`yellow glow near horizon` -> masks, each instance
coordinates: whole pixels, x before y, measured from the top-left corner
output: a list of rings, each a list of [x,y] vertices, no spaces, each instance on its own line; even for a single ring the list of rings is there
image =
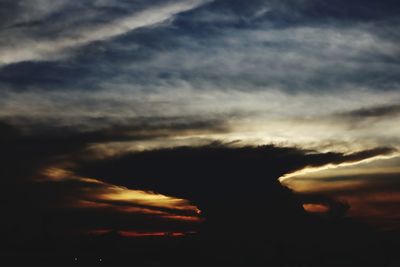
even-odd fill
[[[195,211],[198,210],[195,206],[189,204],[187,200],[171,197],[164,195],[155,193],[150,191],[134,190],[129,189],[125,187],[113,186],[107,193],[100,195],[100,197],[107,200],[118,201],[123,201],[135,203],[139,203],[150,206],[162,207],[174,209],[187,209]]]
[[[307,212],[316,213],[324,213],[329,211],[329,207],[325,205],[321,204],[308,203],[304,204],[303,203],[303,207]]]
[[[82,195],[68,204],[76,208],[87,208],[91,209],[106,208],[125,213],[136,213],[151,214],[174,220],[193,221],[201,221],[200,216],[201,212],[196,206],[191,204],[188,200],[169,196],[150,191],[136,190],[121,186],[111,184],[92,178],[77,176],[72,172],[59,167],[51,167],[42,171],[42,178],[38,181],[46,181],[61,182],[71,180],[79,181],[83,183],[94,184],[99,185],[95,187],[82,187]],[[183,215],[175,214],[172,210],[186,211],[188,215]],[[118,205],[112,202],[123,202],[127,205]],[[163,210],[164,209],[170,209],[171,212]]]

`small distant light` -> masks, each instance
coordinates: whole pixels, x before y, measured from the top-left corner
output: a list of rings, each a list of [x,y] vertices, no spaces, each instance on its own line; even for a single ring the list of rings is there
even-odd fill
[[[102,259],[100,257],[99,261],[102,262]]]
[[[75,257],[74,260],[77,261],[78,261],[78,258]]]

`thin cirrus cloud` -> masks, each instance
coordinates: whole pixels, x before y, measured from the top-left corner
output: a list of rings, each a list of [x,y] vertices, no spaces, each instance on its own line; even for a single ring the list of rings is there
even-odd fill
[[[139,11],[129,16],[117,19],[113,21],[97,25],[85,25],[72,30],[68,29],[65,34],[60,34],[52,40],[36,38],[26,39],[23,38],[15,40],[17,43],[3,43],[3,47],[0,54],[0,64],[4,65],[26,61],[47,60],[62,55],[65,50],[74,48],[88,44],[92,42],[105,40],[128,32],[143,27],[150,26],[168,20],[178,13],[187,11],[205,3],[206,1],[194,0],[190,1],[173,2]]]

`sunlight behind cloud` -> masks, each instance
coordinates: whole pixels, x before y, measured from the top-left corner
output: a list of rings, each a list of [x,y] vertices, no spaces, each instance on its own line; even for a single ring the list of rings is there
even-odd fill
[[[69,205],[76,208],[101,209],[104,208],[124,213],[133,213],[150,214],[164,218],[173,220],[190,221],[196,222],[201,220],[200,216],[201,212],[196,206],[191,204],[188,200],[168,196],[149,191],[135,190],[120,186],[110,184],[91,178],[76,176],[70,171],[56,167],[50,167],[42,172],[43,177],[38,182],[50,181],[55,183],[60,182],[76,181],[82,183],[82,194],[76,196]]]

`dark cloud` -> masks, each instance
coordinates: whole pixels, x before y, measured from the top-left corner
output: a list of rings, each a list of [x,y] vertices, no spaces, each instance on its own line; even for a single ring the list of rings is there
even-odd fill
[[[76,129],[51,127],[47,125],[36,125],[28,133],[6,123],[0,123],[0,161],[3,167],[0,171],[0,184],[3,189],[0,199],[3,204],[3,218],[0,228],[1,232],[16,242],[20,242],[42,238],[46,231],[54,235],[67,235],[72,231],[79,233],[97,228],[115,229],[134,229],[144,231],[174,230],[180,225],[183,230],[193,227],[191,223],[182,223],[157,215],[139,213],[124,215],[114,209],[119,206],[125,206],[150,209],[156,211],[161,211],[175,215],[194,216],[177,210],[149,207],[114,201],[102,201],[87,193],[94,190],[107,192],[109,185],[91,183],[75,180],[45,182],[41,181],[45,176],[42,172],[50,167],[62,165],[68,162],[72,163],[80,158],[87,156],[97,156],[86,152],[87,145],[95,143],[105,142],[149,140],[155,138],[163,137],[180,132],[203,130],[207,131],[221,127],[217,122],[200,122],[192,125],[182,122],[161,122],[155,119],[151,123],[149,119],[144,123],[136,123],[136,125],[124,126],[120,125],[100,131],[80,132]],[[78,208],[77,202],[86,200],[99,204],[109,204],[109,208],[82,208]]]
[[[282,175],[311,166],[315,167],[330,164],[336,164],[359,161],[368,158],[394,152],[389,148],[379,148],[347,155],[339,153],[319,153],[295,148],[268,146],[235,148],[218,145],[212,145],[203,147],[183,147],[142,152],[125,155],[110,159],[93,162],[82,163],[75,171],[81,175],[96,177],[103,181],[128,187],[149,190],[154,190],[161,193],[191,200],[202,210],[207,221],[204,225],[205,231],[231,239],[233,231],[236,237],[242,238],[246,235],[268,235],[273,240],[280,237],[283,229],[289,229],[290,235],[295,235],[299,228],[304,227],[306,215],[302,207],[303,203],[311,200],[294,194],[279,183],[277,179]],[[348,208],[346,204],[342,204],[326,197],[322,203],[329,204],[332,216],[343,216]],[[295,220],[297,225],[290,225]]]
[[[0,127],[0,144],[1,148],[0,159],[3,164],[8,167],[1,170],[2,176],[7,177],[3,180],[8,181],[11,179],[23,179],[27,178],[41,170],[45,167],[60,162],[69,161],[83,153],[89,144],[100,143],[148,140],[157,138],[175,136],[180,134],[184,136],[188,132],[224,132],[228,129],[226,124],[218,120],[211,120],[207,121],[197,120],[187,121],[187,119],[179,118],[168,120],[164,120],[157,118],[141,120],[139,119],[117,123],[111,127],[100,118],[96,119],[97,129],[89,129],[66,126],[63,127],[57,126],[52,127],[48,120],[43,123],[27,122],[23,119],[14,119],[18,124],[23,126],[20,130],[8,123],[1,122]]]
[[[225,26],[238,27],[245,27],[267,21],[276,23],[276,26],[283,26],[307,24],[326,22],[334,20],[339,20],[343,22],[367,21],[392,18],[396,18],[396,13],[400,8],[397,2],[392,0],[380,1],[367,1],[355,0],[347,1],[341,0],[334,3],[318,0],[305,1],[299,0],[289,0],[279,1],[259,0],[248,3],[238,0],[222,0],[218,1],[214,1],[210,4],[201,8],[197,11],[188,12],[192,15],[197,12],[202,15],[214,18],[214,20],[201,19],[194,14],[196,16],[194,21],[209,22],[211,27],[217,25],[221,27]],[[211,14],[220,14],[227,15],[219,18]],[[189,14],[181,17],[189,19]]]
[[[333,233],[328,236],[324,235],[324,241],[328,240],[329,246],[335,246],[343,240],[356,240],[366,232],[344,218],[347,205],[323,196],[317,199],[294,194],[291,190],[282,186],[277,180],[281,175],[308,167],[357,161],[394,152],[389,148],[378,148],[346,155],[341,153],[323,153],[291,147],[264,146],[256,147],[230,147],[218,142],[203,147],[181,147],[132,153],[102,160],[83,159],[79,155],[88,143],[121,140],[124,128],[95,133],[69,133],[63,130],[58,132],[53,129],[36,136],[20,133],[15,127],[2,123],[1,127],[2,147],[2,161],[7,167],[2,174],[2,203],[9,203],[2,211],[1,233],[9,244],[18,245],[39,242],[46,244],[74,236],[76,232],[80,233],[93,230],[150,231],[184,232],[199,231],[201,238],[219,246],[229,243],[226,251],[248,243],[246,251],[262,247],[266,243],[272,246],[277,243],[300,248],[306,239],[309,247],[322,242],[321,233]],[[147,190],[188,199],[199,206],[206,221],[201,223],[174,220],[166,216],[137,212],[118,212],[118,208],[152,208],[145,205],[116,201],[98,200],[89,192],[107,192],[107,185],[121,185],[136,189]],[[94,177],[103,183],[95,183],[75,178],[51,181],[39,181],[29,177],[38,177],[38,170],[64,160],[74,161],[73,175],[77,177]],[[316,202],[330,205],[330,212],[327,218],[318,218],[305,212],[301,205],[306,202]],[[92,201],[100,205],[96,208],[73,206],[76,200]],[[154,210],[177,215],[191,215],[184,211],[154,208]],[[175,125],[176,130],[192,129],[187,125]],[[158,127],[149,127],[149,131],[157,131]],[[350,242],[345,248],[352,247]]]
[[[1,83],[4,85],[12,85],[17,91],[28,90],[34,87],[38,87],[42,89],[55,90],[65,90],[67,85],[71,82],[73,82],[75,86],[78,86],[77,81],[81,80],[84,76],[89,76],[91,71],[87,66],[70,64],[60,64],[52,62],[26,62],[7,66],[1,69],[0,74]],[[78,89],[79,87],[74,87]]]
[[[328,116],[327,120],[333,120],[335,122],[343,123],[348,126],[350,130],[364,129],[369,128],[373,125],[378,128],[380,123],[388,123],[396,119],[400,114],[400,105],[396,104],[385,104],[383,105],[374,105],[348,111],[340,111]],[[395,139],[395,137],[391,139]]]
[[[258,183],[275,183],[280,176],[308,167],[317,167],[329,164],[339,164],[347,162],[355,162],[377,156],[390,154],[394,152],[394,148],[379,148],[348,154],[330,152],[326,153],[320,153],[293,148],[286,148],[270,146],[232,148],[223,146],[211,146],[205,147],[185,147],[157,150],[130,154],[84,165],[77,171],[85,175],[96,177],[113,183],[131,187],[139,187],[179,196],[190,197],[191,191],[201,195],[203,190],[209,191],[210,186],[208,178],[212,180],[213,190],[216,197],[228,185],[236,190],[243,189],[243,177],[253,177],[251,181]],[[247,184],[251,187],[255,186],[251,183]],[[168,179],[162,178],[168,174]]]
[[[178,123],[171,123],[163,124],[154,119],[153,124],[149,121],[145,124],[120,126],[93,132],[74,132],[70,129],[44,128],[25,134],[9,124],[1,123],[1,144],[2,148],[1,159],[3,164],[8,167],[2,169],[2,184],[7,185],[15,185],[22,181],[28,181],[38,176],[39,172],[47,167],[68,161],[78,163],[77,174],[102,180],[114,184],[145,190],[152,190],[169,195],[178,196],[208,205],[209,201],[226,199],[228,202],[237,197],[242,191],[260,196],[264,194],[263,184],[276,189],[281,187],[277,181],[281,175],[301,169],[307,166],[321,166],[327,164],[339,164],[345,162],[352,162],[393,152],[391,148],[380,148],[347,155],[336,153],[319,153],[293,148],[281,148],[272,146],[232,148],[219,144],[196,148],[186,147],[152,151],[130,154],[102,161],[86,162],[79,162],[80,156],[88,144],[106,142],[143,140],[187,131],[220,129],[221,125],[216,122],[199,122],[194,124]],[[243,182],[244,177],[248,177],[248,183]],[[205,198],[203,192],[208,192]]]
[[[2,178],[0,183],[14,183],[17,181],[33,178],[40,170],[47,166],[63,160],[67,157],[76,153],[82,150],[84,146],[84,143],[76,141],[77,142],[68,142],[68,140],[47,138],[45,136],[27,137],[23,136],[19,130],[7,124],[3,124],[1,131],[2,132],[1,136],[0,145],[1,150],[0,155],[0,160],[5,168],[1,169],[0,174]]]
[[[217,247],[224,247],[220,252],[233,251],[244,244],[249,247],[240,251],[256,250],[264,246],[273,246],[280,244],[285,247],[301,251],[305,247],[317,249],[317,244],[323,243],[325,247],[321,251],[332,249],[337,251],[337,245],[346,240],[343,249],[353,248],[356,240],[368,243],[371,237],[365,227],[344,218],[349,208],[347,203],[340,202],[329,196],[323,195],[298,195],[281,185],[277,180],[281,175],[307,167],[358,161],[363,159],[394,152],[389,148],[379,148],[347,155],[339,153],[321,153],[298,148],[267,146],[233,148],[218,144],[200,147],[182,147],[140,152],[94,162],[82,162],[75,171],[81,175],[94,176],[101,180],[133,188],[140,188],[189,199],[201,209],[206,221],[200,225],[200,235]],[[317,203],[329,206],[329,212],[321,218],[305,213],[302,203]],[[254,259],[259,259],[263,256],[257,255]]]
[[[378,106],[359,109],[348,112],[342,113],[341,116],[350,118],[355,119],[364,119],[373,118],[390,117],[397,116],[400,112],[400,105],[386,105],[382,106]]]

